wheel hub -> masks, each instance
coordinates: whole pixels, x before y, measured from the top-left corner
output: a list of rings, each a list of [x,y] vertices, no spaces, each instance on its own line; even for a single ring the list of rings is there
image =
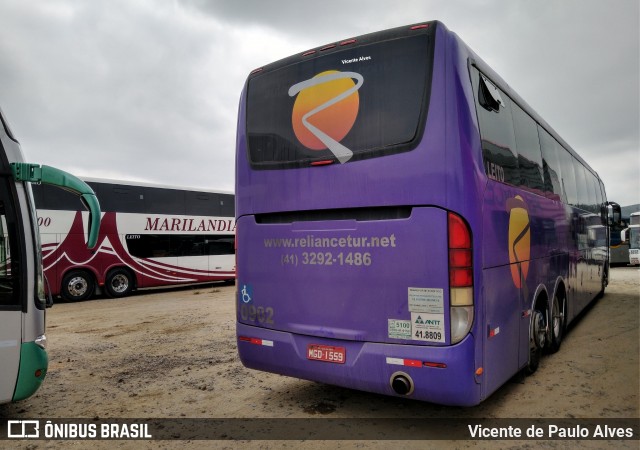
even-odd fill
[[[114,277],[113,278],[111,282],[111,286],[114,291],[120,293],[125,292],[128,288],[129,284],[128,282],[128,278],[123,275],[119,274]]]
[[[70,294],[74,296],[81,296],[85,294],[88,288],[87,281],[83,278],[79,277],[75,277],[70,280],[68,285],[68,289]]]
[[[545,347],[546,341],[546,327],[543,314],[539,311],[535,311],[534,315],[533,326],[533,336],[536,347],[541,349]]]

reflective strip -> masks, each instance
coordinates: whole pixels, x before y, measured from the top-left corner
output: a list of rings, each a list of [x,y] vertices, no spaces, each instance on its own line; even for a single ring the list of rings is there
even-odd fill
[[[415,367],[422,367],[422,362],[420,361],[407,359],[395,358],[387,357],[386,360],[387,364],[393,365],[397,365]]]
[[[238,339],[241,341],[248,342],[252,344],[266,346],[272,347],[274,346],[274,342],[269,340],[265,340],[256,338],[250,338],[242,336]]]

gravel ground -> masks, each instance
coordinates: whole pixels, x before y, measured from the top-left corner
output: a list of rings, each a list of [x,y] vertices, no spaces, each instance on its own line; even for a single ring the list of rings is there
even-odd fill
[[[0,416],[13,419],[54,418],[288,418],[372,419],[364,422],[344,422],[344,426],[363,436],[376,436],[378,418],[430,419],[435,418],[639,418],[639,368],[640,268],[618,267],[611,271],[611,283],[602,299],[594,303],[580,320],[572,325],[559,352],[544,358],[538,371],[529,378],[516,376],[481,405],[471,408],[448,407],[350,390],[246,369],[239,362],[235,345],[234,286],[215,285],[139,293],[126,299],[100,299],[79,303],[57,303],[47,314],[50,364],[48,376],[42,387],[32,398],[14,404],[0,405]],[[93,441],[93,448],[240,448],[424,448],[424,441],[312,441],[231,441],[168,440],[164,441]],[[437,441],[438,448],[518,448],[565,448],[567,441],[494,441]],[[4,441],[13,448],[86,448],[88,443],[80,441]],[[580,441],[584,448],[600,448],[613,445],[618,448],[637,448],[637,441]],[[174,437],[184,439],[187,435],[177,432]]]

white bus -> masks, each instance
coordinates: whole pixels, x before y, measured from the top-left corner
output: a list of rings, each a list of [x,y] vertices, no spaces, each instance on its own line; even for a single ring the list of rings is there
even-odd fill
[[[235,277],[235,240],[234,197],[230,192],[197,190],[132,182],[85,178],[86,183],[93,188],[100,202],[103,213],[97,249],[89,252],[82,244],[81,227],[83,216],[70,194],[44,186],[33,187],[42,243],[44,267],[48,291],[55,296],[59,295],[70,301],[87,300],[95,294],[104,293],[111,297],[122,297],[137,289],[218,281],[233,281]]]
[[[80,204],[79,198],[90,209],[88,226],[81,225],[84,248],[96,245],[100,216],[99,203],[90,187],[76,177],[51,167],[25,163],[19,144],[12,133],[5,118],[0,110],[0,340],[0,403],[22,400],[34,394],[45,378],[48,366],[45,329],[45,309],[53,303],[45,298],[41,256],[36,215],[30,183],[43,183],[64,188],[76,203]]]
[[[626,241],[628,238],[629,248],[629,264],[634,265],[640,265],[640,212],[635,212],[630,215],[629,227],[621,232],[621,237],[622,241]]]

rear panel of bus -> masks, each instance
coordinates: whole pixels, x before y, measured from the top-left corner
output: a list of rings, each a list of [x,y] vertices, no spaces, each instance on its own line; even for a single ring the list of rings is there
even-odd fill
[[[474,337],[474,264],[478,257],[472,250],[479,204],[473,193],[478,191],[478,173],[484,172],[470,142],[451,142],[446,130],[471,121],[469,104],[444,108],[447,96],[465,95],[460,85],[446,79],[448,31],[440,24],[431,22],[333,43],[267,66],[250,75],[240,103],[237,167],[237,327],[239,356],[247,367],[353,388],[450,404],[477,404],[480,400],[480,386],[475,372],[481,351]]]

